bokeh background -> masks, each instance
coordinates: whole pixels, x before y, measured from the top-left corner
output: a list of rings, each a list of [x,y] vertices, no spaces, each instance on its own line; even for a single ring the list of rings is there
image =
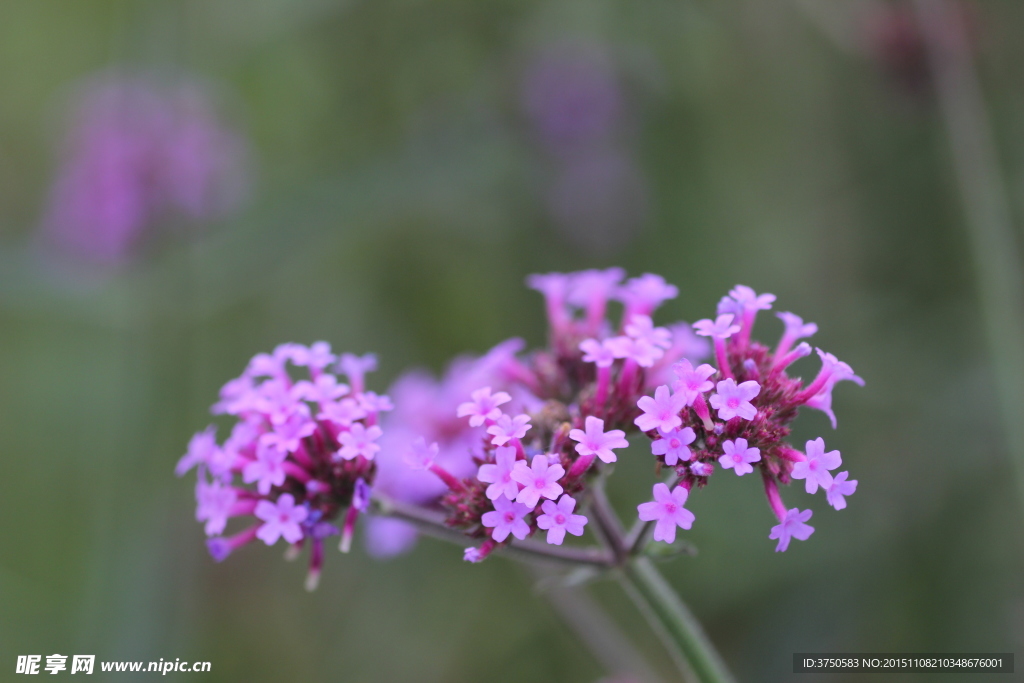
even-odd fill
[[[455,547],[424,538],[411,554],[380,563],[359,547],[349,556],[329,554],[319,591],[303,591],[303,564],[282,562],[280,548],[250,547],[217,566],[206,556],[201,527],[193,521],[192,482],[171,472],[192,433],[205,427],[220,384],[239,373],[253,354],[285,341],[329,340],[337,350],[378,352],[382,366],[370,382],[379,392],[410,366],[439,372],[455,354],[482,351],[511,335],[544,341],[542,298],[522,284],[527,273],[622,265],[632,274],[659,272],[682,291],[659,312],[658,323],[704,318],[737,281],[778,295],[778,305],[821,325],[817,343],[851,364],[868,384],[836,389],[837,432],[819,412],[800,417],[795,441],[824,434],[861,484],[847,509],[837,514],[816,503],[815,537],[778,556],[766,536],[773,521],[756,479],[722,477],[692,499],[699,556],[662,565],[742,681],[847,680],[791,674],[793,651],[896,652],[1023,651],[1022,501],[999,413],[969,230],[922,37],[908,4],[863,2],[650,0],[194,0],[10,0],[0,5],[0,667],[12,676],[16,654],[95,654],[99,660],[209,659],[212,674],[172,674],[170,678],[217,681],[596,681],[605,674],[522,566],[500,558],[469,566]],[[99,252],[51,227],[58,182],[70,172],[84,91],[128,73],[136,84],[192,83],[238,144],[232,163],[215,167],[237,191],[219,210],[192,213],[164,204],[130,225],[114,249]],[[1024,213],[1024,4],[992,1],[962,4],[1012,218]],[[613,583],[589,588],[658,668],[667,665],[656,641]],[[639,449],[620,464],[611,494],[625,512],[649,489],[649,462]],[[763,317],[759,336],[772,340],[782,325]],[[101,184],[84,189],[85,204],[115,189]],[[806,508],[810,498],[792,486],[786,501]],[[193,154],[216,156],[215,145],[199,142]]]

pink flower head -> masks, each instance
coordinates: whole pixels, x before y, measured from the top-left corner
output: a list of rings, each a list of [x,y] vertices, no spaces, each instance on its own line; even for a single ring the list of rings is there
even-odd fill
[[[306,348],[298,345],[298,349],[292,354],[291,360],[294,365],[302,367],[308,367],[314,371],[319,371],[324,369],[336,362],[337,358],[331,351],[330,343],[324,341],[315,342],[311,347]]]
[[[298,449],[302,439],[312,434],[316,429],[316,423],[301,411],[296,411],[282,422],[274,424],[274,430],[261,436],[261,441],[276,446],[289,453],[294,452]]]
[[[500,497],[493,500],[495,510],[484,513],[481,518],[481,522],[484,527],[493,528],[492,537],[496,542],[503,542],[510,534],[521,541],[526,538],[530,531],[529,525],[523,519],[533,508],[518,502],[514,502],[504,497]]]
[[[677,526],[685,530],[690,529],[695,519],[693,513],[683,507],[688,497],[688,490],[684,487],[678,486],[670,492],[667,485],[663,483],[654,484],[653,490],[654,502],[641,503],[638,507],[639,519],[643,521],[657,521],[652,538],[656,541],[663,541],[670,544],[675,541]]]
[[[490,484],[486,490],[487,497],[491,500],[495,500],[503,495],[509,500],[514,500],[518,495],[520,486],[511,476],[516,464],[516,449],[511,447],[500,447],[495,450],[495,464],[484,464],[479,467],[477,477],[481,482]]]
[[[511,473],[511,478],[524,486],[515,497],[517,501],[532,508],[536,506],[540,498],[557,499],[564,489],[557,482],[566,472],[560,464],[549,464],[549,456],[544,454],[539,454],[533,457],[532,464],[528,467],[525,461],[517,461]]]
[[[275,444],[269,444],[261,441],[256,450],[256,459],[246,464],[242,473],[244,483],[257,483],[257,490],[262,495],[268,495],[272,486],[280,486],[284,483],[286,475],[283,465],[288,454]]]
[[[301,524],[308,517],[308,509],[304,506],[296,506],[293,495],[284,492],[274,503],[268,500],[261,500],[257,503],[254,514],[258,518],[264,521],[257,532],[257,537],[268,545],[274,545],[281,536],[289,543],[298,543],[303,537]]]
[[[648,273],[636,278],[629,279],[618,291],[618,298],[625,304],[625,314],[623,319],[628,321],[635,315],[649,315],[665,301],[678,297],[678,288],[669,284],[660,276]]]
[[[806,524],[812,516],[813,512],[809,509],[801,512],[798,508],[792,508],[787,511],[782,521],[771,529],[769,539],[779,539],[775,552],[784,552],[788,547],[790,539],[806,540],[814,533],[814,528]]]
[[[333,374],[322,373],[314,381],[303,380],[295,383],[292,393],[296,399],[324,403],[338,399],[349,392],[349,387],[345,384],[339,383]]]
[[[604,420],[589,415],[585,421],[585,431],[578,429],[574,429],[569,432],[569,439],[579,442],[574,449],[582,456],[595,455],[606,463],[616,462],[617,457],[612,449],[628,447],[628,443],[625,437],[625,432],[621,430],[611,430],[607,432],[603,431]]]
[[[412,469],[421,470],[427,470],[435,463],[439,450],[439,445],[435,442],[428,445],[423,437],[418,437],[412,443],[406,456],[406,462]]]
[[[197,507],[195,515],[197,521],[206,521],[205,532],[209,537],[221,534],[225,528],[232,506],[237,502],[237,495],[233,487],[227,486],[216,480],[210,484],[201,478],[197,483],[195,492],[197,503]]]
[[[549,500],[544,501],[542,505],[543,514],[536,519],[538,528],[548,531],[546,540],[549,544],[562,545],[566,532],[575,536],[581,536],[588,521],[586,517],[582,515],[573,514],[577,501],[568,495],[563,495],[556,503]]]
[[[606,368],[611,366],[617,357],[614,347],[607,338],[601,343],[595,339],[586,339],[580,343],[579,348],[584,352],[583,361],[589,363],[593,363],[600,368]]]
[[[513,439],[522,439],[531,428],[529,416],[524,414],[513,417],[502,414],[497,419],[494,425],[487,428],[487,433],[492,435],[492,444],[499,446],[503,446]]]
[[[197,465],[208,465],[214,454],[219,449],[215,438],[216,426],[210,425],[202,432],[196,433],[190,440],[186,454],[180,458],[175,468],[175,474],[180,477]]]
[[[666,432],[674,430],[683,423],[678,413],[686,406],[686,395],[677,393],[671,394],[669,388],[663,385],[656,388],[654,397],[643,396],[639,399],[637,405],[644,413],[634,420],[635,424],[644,432],[651,431],[657,429]]]
[[[625,326],[626,335],[636,340],[645,342],[650,346],[661,349],[669,349],[672,345],[672,336],[668,329],[661,327],[654,327],[652,319],[646,315],[634,315]]]
[[[759,448],[749,447],[747,440],[743,438],[738,438],[734,441],[727,440],[722,443],[724,454],[718,458],[719,465],[727,469],[732,468],[738,476],[753,472],[752,464],[761,460]]]
[[[671,366],[676,379],[672,385],[673,391],[684,396],[687,406],[693,405],[698,396],[713,389],[715,384],[708,379],[717,372],[710,364],[703,364],[694,368],[689,360],[685,359]]]
[[[355,423],[350,426],[350,431],[341,433],[338,438],[341,447],[337,453],[338,457],[344,460],[351,460],[358,456],[362,456],[368,460],[373,460],[375,454],[380,450],[380,446],[375,442],[382,434],[381,428],[375,425],[367,428],[362,423]]]
[[[349,353],[345,353],[340,356],[337,365],[338,370],[347,376],[352,386],[355,393],[361,393],[365,387],[365,377],[366,373],[376,371],[378,363],[376,355],[371,353],[360,356]]]
[[[384,412],[393,410],[394,406],[390,398],[386,395],[379,395],[372,391],[366,391],[358,394],[357,400],[361,408],[368,414]]]
[[[840,452],[836,450],[825,452],[824,440],[820,437],[814,440],[806,442],[806,460],[794,464],[791,474],[792,479],[804,479],[806,492],[813,495],[820,486],[827,491],[833,485],[833,478],[829,471],[838,468],[842,462]]]
[[[349,398],[345,398],[338,402],[332,402],[324,404],[321,411],[317,416],[318,419],[329,421],[340,427],[347,427],[351,425],[356,421],[364,419],[367,415],[366,411],[355,399]]]
[[[711,396],[709,401],[712,408],[717,410],[720,419],[727,421],[737,416],[746,420],[752,420],[757,415],[757,410],[750,401],[760,393],[760,385],[755,381],[745,381],[738,385],[732,378],[717,382],[716,389],[717,393]]]
[[[748,311],[767,310],[772,308],[772,303],[776,300],[776,296],[772,294],[767,294],[758,295],[752,288],[742,285],[736,285],[729,293],[728,297],[723,297],[718,306],[718,315],[732,313],[739,316]]]
[[[730,313],[726,313],[718,316],[714,322],[709,319],[703,319],[696,322],[693,325],[697,335],[703,336],[707,336],[719,339],[725,339],[740,331],[740,326],[733,324],[734,314]]]
[[[810,337],[817,333],[819,327],[814,323],[805,323],[801,317],[790,312],[780,312],[775,315],[784,322],[785,328],[783,338],[790,340],[790,344],[794,341]]]
[[[845,471],[835,476],[831,486],[827,489],[826,497],[829,504],[836,510],[841,510],[845,508],[847,504],[844,497],[851,495],[856,491],[858,480],[848,480],[849,472]]]
[[[605,340],[605,343],[612,352],[615,358],[622,358],[632,360],[642,367],[648,368],[653,366],[665,353],[662,349],[654,346],[644,339],[637,339],[627,336],[619,336]]]
[[[498,406],[502,405],[511,401],[511,397],[508,393],[500,391],[492,395],[491,388],[488,386],[471,392],[471,401],[460,404],[457,409],[457,417],[469,417],[469,426],[476,427],[483,425],[485,421],[495,421],[503,413]]]
[[[653,455],[663,455],[665,464],[669,466],[674,466],[681,461],[685,462],[691,459],[692,455],[688,445],[694,442],[696,438],[695,432],[689,427],[659,433],[661,437],[652,442],[651,446]]]

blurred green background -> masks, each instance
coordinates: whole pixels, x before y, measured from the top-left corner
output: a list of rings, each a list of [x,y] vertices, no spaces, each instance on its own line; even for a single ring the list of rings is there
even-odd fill
[[[369,384],[380,392],[404,369],[418,365],[440,372],[449,358],[518,335],[540,345],[545,337],[542,298],[522,285],[526,273],[621,265],[631,273],[658,272],[682,291],[657,314],[660,323],[703,318],[737,281],[778,295],[778,307],[819,323],[817,343],[851,364],[868,384],[836,389],[837,432],[819,412],[800,417],[794,442],[824,434],[861,484],[847,509],[837,514],[816,503],[815,537],[777,556],[767,536],[772,519],[757,480],[721,477],[691,499],[699,556],[662,565],[742,681],[847,680],[791,674],[792,652],[1011,652],[1024,642],[1021,507],[1000,423],[964,223],[941,119],[917,63],[880,43],[861,14],[763,0],[679,1],[264,0],[118,1],[9,0],[0,5],[0,603],[0,666],[7,681],[17,654],[95,654],[99,660],[208,659],[212,674],[171,674],[170,679],[222,681],[595,681],[604,673],[519,566],[503,558],[469,566],[456,548],[423,538],[413,553],[386,562],[330,552],[319,591],[303,591],[304,566],[282,562],[280,548],[250,547],[217,566],[208,558],[193,513],[192,481],[171,473],[191,434],[207,425],[218,388],[256,353],[282,342],[328,340],[339,350],[378,352],[382,367]],[[113,64],[180,69],[219,85],[224,115],[250,139],[255,180],[242,211],[187,238],[159,240],[117,268],[99,269],[48,258],[35,237],[58,160],[63,95],[75,82]],[[551,211],[547,193],[566,163],[543,143],[522,103],[524,73],[551,45],[595,45],[608,61],[625,107],[613,136],[615,151],[632,165],[631,212],[591,233]],[[1012,1],[970,4],[979,70],[1016,216],[1024,204],[1024,5]],[[592,588],[657,665],[665,665],[655,640],[613,584]],[[621,464],[612,493],[625,512],[650,489],[648,462],[640,449]],[[601,218],[610,210],[584,185],[581,215]],[[765,316],[758,335],[771,342],[782,326]],[[786,501],[807,508],[810,497],[791,486]]]

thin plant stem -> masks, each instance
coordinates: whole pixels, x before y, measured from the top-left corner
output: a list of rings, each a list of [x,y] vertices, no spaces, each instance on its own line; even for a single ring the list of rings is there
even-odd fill
[[[1000,412],[1020,495],[1024,502],[1024,279],[1004,180],[1000,168],[982,91],[975,69],[963,17],[958,7],[946,0],[914,0],[915,13],[922,32],[936,92],[939,110],[946,127],[955,178],[963,205],[974,264],[982,315],[989,347]]]
[[[702,683],[730,683],[734,680],[698,621],[657,569],[648,557],[639,557],[625,563],[619,580],[638,608],[648,620],[652,628],[662,639],[684,677]]]
[[[660,683],[661,679],[623,631],[596,600],[583,587],[568,585],[560,581],[555,587],[540,591],[555,610],[589,650],[594,659],[611,675],[645,683]],[[553,577],[551,572],[535,567],[534,574],[543,582]]]

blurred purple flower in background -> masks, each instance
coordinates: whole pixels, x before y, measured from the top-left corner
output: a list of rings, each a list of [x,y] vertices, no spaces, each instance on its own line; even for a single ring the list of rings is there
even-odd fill
[[[648,187],[630,152],[627,99],[612,54],[606,47],[595,44],[560,42],[541,49],[524,70],[521,95],[523,109],[535,136],[547,157],[552,173],[544,198],[551,219],[562,234],[576,244],[594,252],[603,252],[622,246],[638,231],[648,212]]]
[[[220,218],[239,206],[246,186],[246,144],[238,133],[224,125],[215,113],[209,91],[192,80],[164,80],[149,75],[107,73],[84,82],[71,100],[67,135],[41,229],[47,245],[88,260],[109,263],[125,261],[138,247],[148,230],[163,219],[175,219],[198,223]]]

